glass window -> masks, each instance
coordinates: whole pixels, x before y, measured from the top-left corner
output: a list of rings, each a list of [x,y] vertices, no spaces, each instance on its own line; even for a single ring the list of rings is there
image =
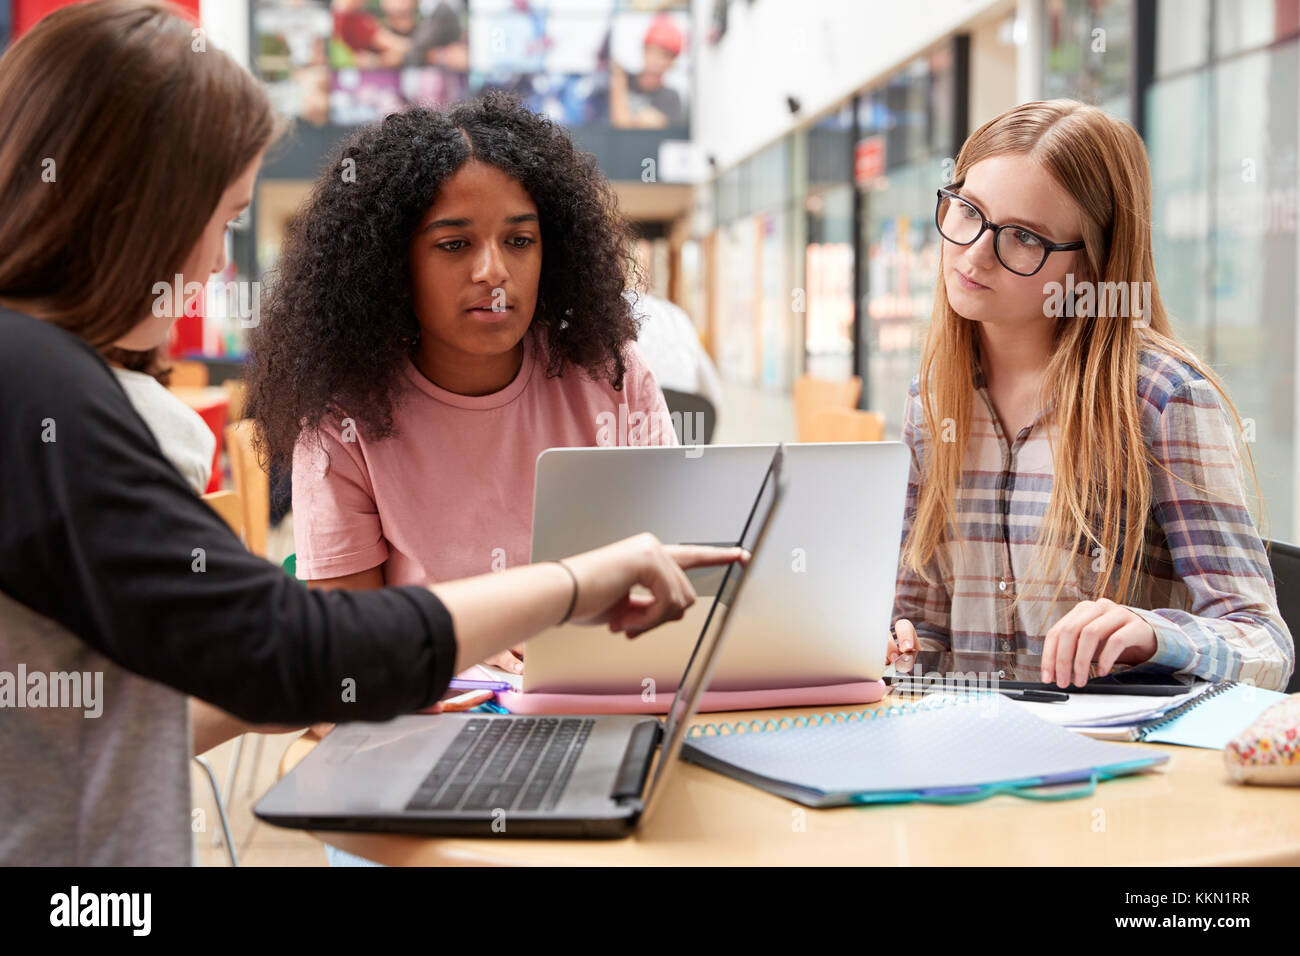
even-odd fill
[[[862,239],[864,250],[858,261],[864,290],[859,326],[866,366],[866,407],[885,415],[887,437],[896,438],[901,434],[901,415],[910,381],[919,368],[921,351],[933,304],[937,281],[940,240],[933,221],[936,188],[944,181],[942,157],[890,171],[887,189],[866,192],[862,208]]]
[[[1045,98],[1072,98],[1101,107],[1122,118],[1129,119],[1130,64],[1132,0],[1046,0],[1044,9],[1045,49],[1044,88]]]
[[[715,311],[717,336],[715,355],[720,372],[725,379],[742,384],[756,384],[757,375],[755,286],[758,264],[758,227],[754,216],[730,221],[719,230],[717,242],[717,298]]]
[[[1158,0],[1156,19],[1155,54],[1155,76],[1164,77],[1195,67],[1206,65],[1209,54],[1209,30],[1210,0]]]
[[[853,154],[852,132],[853,120],[851,104],[847,105],[823,118],[807,130],[807,177],[810,188],[824,187],[853,181],[851,165]]]
[[[853,376],[853,305],[854,256],[853,237],[853,105],[850,101],[809,128],[806,137],[808,187],[800,206],[805,217],[805,247],[803,251],[804,331],[805,372],[820,378],[843,380]]]
[[[858,122],[861,139],[883,136],[885,175],[860,187],[859,246],[853,262],[859,276],[860,296],[857,311],[865,406],[885,416],[887,437],[898,438],[908,385],[919,366],[920,352],[933,303],[937,277],[939,241],[933,222],[936,189],[948,181],[945,166],[961,144],[953,142],[956,80],[951,44],[945,44],[911,63],[880,87],[859,96]]]
[[[919,158],[928,158],[932,156],[955,156],[959,144],[952,143],[954,128],[954,116],[956,104],[956,76],[953,67],[953,47],[946,44],[935,50],[928,58],[930,81],[927,92],[929,137],[925,154]]]
[[[771,210],[785,203],[792,196],[790,163],[791,137],[786,137],[763,150],[754,159],[754,176],[751,195],[752,210]]]
[[[852,235],[854,190],[850,181],[835,186],[823,187],[809,193],[805,201],[807,220],[807,246],[805,252],[805,339],[806,371],[815,377],[842,380],[853,375],[853,304],[854,252]]]
[[[728,223],[740,214],[739,191],[739,171],[736,167],[719,174],[716,187],[716,218],[719,223]]]
[[[802,244],[791,225],[792,164],[795,136],[785,137],[718,177],[717,307],[718,363],[724,377],[735,382],[787,389],[801,356],[794,353],[800,342],[795,332],[797,318],[792,308],[792,291],[801,281]]]
[[[1215,10],[1215,54],[1219,59],[1236,53],[1268,45],[1274,41],[1296,33],[1299,26],[1300,9],[1293,0],[1218,0]]]
[[[758,214],[760,277],[759,326],[760,352],[759,385],[776,390],[788,390],[792,383],[792,372],[796,359],[794,352],[797,342],[794,337],[795,317],[792,307],[793,272],[791,226],[790,212],[786,205]]]
[[[1147,94],[1148,146],[1153,176],[1153,242],[1161,295],[1179,337],[1220,374],[1243,420],[1267,509],[1268,533],[1294,541],[1300,534],[1295,495],[1297,256],[1297,119],[1295,103],[1300,55],[1294,43],[1282,47],[1236,56],[1215,66],[1156,83]]]
[[[928,55],[916,59],[886,80],[883,86],[863,93],[859,98],[858,115],[859,134],[862,138],[880,134],[884,137],[886,169],[901,167],[938,154],[949,154],[952,150],[951,138],[953,109],[953,93],[952,58],[950,46],[944,45]]]
[[[1154,84],[1147,93],[1147,146],[1152,173],[1154,258],[1162,301],[1171,317],[1176,335],[1197,353],[1208,358],[1210,345],[1208,288],[1209,264],[1208,218],[1209,208],[1208,164],[1210,83],[1207,72],[1197,72]]]
[[[1215,67],[1213,77],[1217,114],[1221,125],[1215,137],[1211,308],[1214,363],[1246,423],[1272,529],[1278,537],[1295,539],[1295,422],[1297,290],[1296,283],[1297,249],[1297,46],[1292,44],[1234,58]]]

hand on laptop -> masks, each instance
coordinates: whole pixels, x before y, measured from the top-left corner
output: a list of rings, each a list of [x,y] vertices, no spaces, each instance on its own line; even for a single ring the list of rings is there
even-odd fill
[[[919,645],[914,627],[909,620],[900,618],[895,624],[887,646],[886,664],[895,664],[895,673],[909,673],[915,661]]]
[[[565,572],[554,562],[542,562],[432,585],[454,621],[457,649],[455,673],[500,654],[503,646],[513,647],[556,625],[567,611],[567,620],[589,624],[608,624],[611,630],[636,636],[668,620],[680,619],[697,596],[683,569],[749,560],[744,549],[662,544],[648,532],[564,559]]]
[[[521,674],[523,670],[524,646],[520,645],[506,650],[487,658],[483,663],[499,668],[512,674]]]
[[[741,548],[720,548],[691,545],[663,545],[653,534],[645,533],[564,560],[578,579],[578,602],[571,616],[574,622],[592,624],[607,623],[612,632],[625,632],[630,639],[667,621],[679,620],[696,599],[696,594],[683,569],[748,561],[750,555]]]
[[[1107,599],[1079,602],[1046,632],[1041,657],[1042,681],[1064,688],[1073,684],[1083,686],[1087,683],[1091,664],[1094,660],[1098,662],[1097,676],[1106,676],[1115,663],[1138,664],[1151,658],[1157,650],[1156,634],[1151,624],[1132,610]]]

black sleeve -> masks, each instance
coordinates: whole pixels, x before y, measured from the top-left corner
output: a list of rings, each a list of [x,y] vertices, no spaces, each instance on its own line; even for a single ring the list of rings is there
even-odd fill
[[[385,719],[430,705],[444,693],[454,670],[456,643],[450,614],[433,594],[418,586],[363,592],[310,591],[279,568],[247,552],[223,521],[197,497],[165,458],[106,365],[82,340],[40,321],[5,310],[0,319],[0,591],[59,623],[125,668],[205,700],[249,721],[294,723]]]

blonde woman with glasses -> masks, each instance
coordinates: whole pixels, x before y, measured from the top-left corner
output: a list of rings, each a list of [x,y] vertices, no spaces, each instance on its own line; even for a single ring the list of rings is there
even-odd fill
[[[1280,615],[1266,551],[1249,506],[1246,478],[1254,463],[1240,445],[1241,419],[1216,374],[1176,339],[1159,295],[1152,256],[1150,171],[1143,144],[1131,126],[1083,103],[1062,100],[1024,104],[986,123],[967,140],[957,160],[954,182],[937,193],[935,222],[943,241],[939,282],[921,367],[907,398],[902,435],[913,455],[889,659],[902,671],[982,673],[1067,687],[1129,667],[1206,679],[1233,679],[1281,690],[1294,667],[1294,641]]]

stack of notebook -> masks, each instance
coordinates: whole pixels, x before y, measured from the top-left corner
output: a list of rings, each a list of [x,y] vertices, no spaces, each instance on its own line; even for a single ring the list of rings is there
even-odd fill
[[[1116,695],[1072,694],[1066,703],[1032,703],[1023,705],[1037,716],[1071,730],[1101,739],[1173,744],[1222,750],[1234,736],[1250,724],[1270,706],[1286,696],[1281,693],[1229,681],[1196,684],[1185,694],[1175,697],[1149,697]]]
[[[1001,792],[1037,799],[1060,799],[1091,794],[1098,781],[1146,769],[1169,759],[1166,754],[1089,739],[1035,716],[1025,706],[996,693],[956,697],[935,695],[917,703],[865,711],[693,727],[683,747],[684,758],[800,803],[815,807],[914,801],[949,803],[970,802]]]

